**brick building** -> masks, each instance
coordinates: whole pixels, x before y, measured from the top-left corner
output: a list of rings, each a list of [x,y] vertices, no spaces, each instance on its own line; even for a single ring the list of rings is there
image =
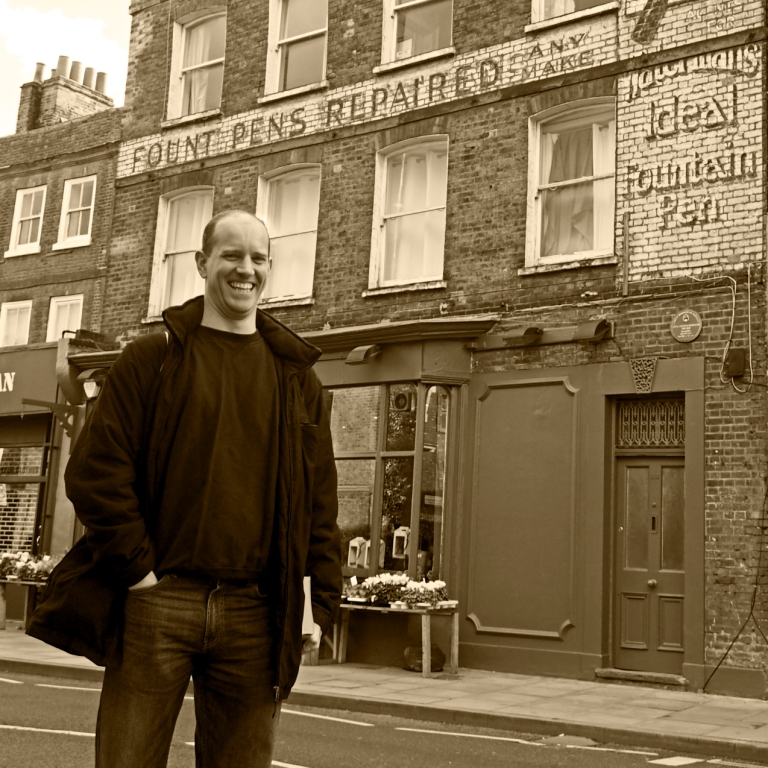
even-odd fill
[[[83,67],[63,56],[49,78],[43,79],[44,66],[39,63],[34,80],[22,86],[16,133],[0,140],[0,550],[60,553],[71,546],[76,527],[73,510],[64,495],[60,479],[69,451],[69,434],[75,412],[58,411],[62,420],[55,419],[50,404],[67,404],[58,393],[56,374],[58,339],[82,329],[98,330],[101,315],[120,130],[120,115],[104,92],[104,75]],[[26,591],[8,586],[8,616],[14,619],[23,616]]]
[[[232,207],[256,211],[270,226],[274,265],[263,306],[324,350],[317,370],[328,390],[340,483],[340,515],[347,577],[392,569],[446,580],[461,610],[461,665],[577,677],[666,675],[667,683],[762,696],[765,644],[753,622],[742,630],[756,588],[754,619],[766,619],[762,562],[766,460],[765,303],[765,9],[758,0],[618,1],[380,0],[244,0],[133,0],[131,48],[101,317],[96,328],[124,340],[159,328],[161,310],[202,290],[192,258],[209,215]],[[404,635],[419,636],[408,616],[354,615],[348,658],[400,665]],[[71,358],[76,372],[94,367],[87,352]]]

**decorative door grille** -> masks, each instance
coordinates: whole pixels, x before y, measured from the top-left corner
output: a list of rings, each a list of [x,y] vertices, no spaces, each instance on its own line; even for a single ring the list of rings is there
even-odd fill
[[[676,448],[685,446],[685,425],[684,400],[625,400],[618,403],[618,421],[617,448]]]

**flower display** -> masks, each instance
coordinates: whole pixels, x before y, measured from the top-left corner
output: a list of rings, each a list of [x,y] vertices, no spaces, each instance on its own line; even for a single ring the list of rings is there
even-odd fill
[[[402,602],[410,606],[426,604],[434,608],[439,603],[447,599],[447,589],[445,581],[412,581],[405,573],[383,573],[378,575],[369,577],[359,583],[345,583],[343,593],[344,597],[353,601],[368,600],[374,603],[386,604],[387,603]]]
[[[62,556],[38,555],[33,555],[28,552],[7,552],[0,552],[0,579],[17,579],[21,581],[45,581]]]

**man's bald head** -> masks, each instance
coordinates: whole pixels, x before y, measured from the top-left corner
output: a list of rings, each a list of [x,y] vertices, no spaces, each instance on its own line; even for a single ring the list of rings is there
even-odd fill
[[[269,237],[266,225],[264,221],[250,212],[242,209],[231,209],[219,213],[210,220],[206,226],[203,233],[201,249],[206,256],[210,256],[215,240],[216,229],[219,223],[225,219],[242,217],[246,219],[258,222],[264,229]]]

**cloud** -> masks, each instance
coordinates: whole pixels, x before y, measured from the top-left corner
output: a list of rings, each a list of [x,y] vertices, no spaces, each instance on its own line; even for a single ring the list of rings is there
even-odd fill
[[[6,0],[0,0],[0,66],[4,74],[0,86],[0,136],[14,132],[20,85],[33,79],[36,61],[46,63],[45,78],[49,77],[51,69],[55,68],[59,55],[65,55],[97,70],[107,72],[108,76],[107,94],[119,105],[123,103],[128,50],[105,33],[106,22],[101,19],[69,16],[58,9],[43,11],[28,7],[12,8]]]

